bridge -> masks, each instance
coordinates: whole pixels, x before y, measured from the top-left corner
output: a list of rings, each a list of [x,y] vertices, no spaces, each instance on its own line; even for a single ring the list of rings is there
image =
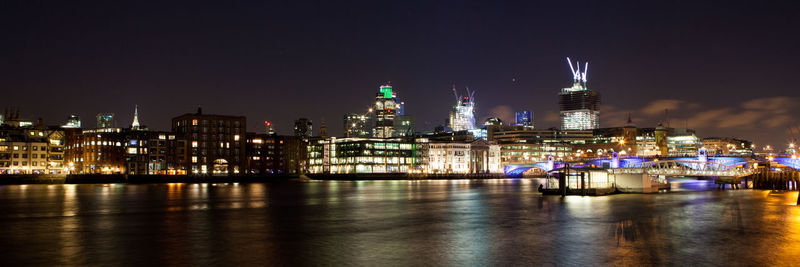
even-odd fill
[[[640,169],[644,166],[651,166],[656,163],[655,169],[659,167],[658,162],[684,162],[683,166],[691,169],[708,168],[720,168],[727,169],[737,167],[749,167],[756,163],[763,165],[769,164],[791,168],[796,170],[800,170],[800,158],[792,156],[753,157],[743,156],[724,156],[708,157],[701,153],[700,155],[693,157],[686,156],[682,157],[664,157],[660,158],[652,157],[634,157],[622,158],[615,156],[604,158],[587,159],[568,162],[554,162],[551,157],[547,162],[535,162],[527,164],[510,164],[504,166],[505,174],[511,177],[521,177],[524,172],[532,168],[536,168],[547,171],[562,167],[569,163],[571,167],[597,166],[609,169]],[[710,173],[707,169],[702,169],[698,174]],[[709,162],[711,165],[700,164],[699,162]],[[725,176],[723,175],[709,175],[712,176]],[[690,164],[696,161],[696,164]],[[661,170],[665,172],[668,170]]]
[[[645,174],[651,176],[683,176],[706,177],[741,177],[753,174],[756,171],[752,168],[740,167],[732,166],[714,162],[694,160],[667,160],[663,161],[656,161],[642,162],[634,164],[625,168],[609,169],[609,172],[613,174]]]

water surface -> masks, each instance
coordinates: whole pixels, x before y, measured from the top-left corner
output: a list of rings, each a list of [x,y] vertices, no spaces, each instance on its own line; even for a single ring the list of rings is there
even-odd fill
[[[747,190],[712,190],[713,186],[703,181],[680,181],[670,193],[617,195],[600,197],[544,196],[537,192],[538,180],[507,179],[480,181],[328,181],[239,184],[172,184],[22,185],[0,186],[0,260],[7,265],[147,265],[158,264],[181,265],[366,265],[370,266],[491,265],[533,264],[546,265],[651,264],[666,265],[794,265],[800,257],[800,208],[794,205],[797,194]]]

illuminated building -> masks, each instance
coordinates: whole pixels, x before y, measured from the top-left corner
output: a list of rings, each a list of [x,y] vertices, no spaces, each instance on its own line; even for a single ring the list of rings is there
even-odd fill
[[[459,96],[453,87],[453,92],[456,98],[456,102],[451,111],[448,118],[449,126],[453,132],[475,129],[474,104],[475,106],[474,91],[470,92],[467,88],[467,95],[463,96]]]
[[[655,146],[658,151],[657,156],[668,156],[667,135],[667,128],[663,126],[660,122],[654,130],[654,140]]]
[[[493,126],[499,126],[503,125],[503,124],[502,120],[496,117],[490,117],[486,119],[483,124],[484,127]]]
[[[369,137],[370,134],[367,128],[367,119],[365,115],[353,114],[345,114],[343,120],[344,137]]]
[[[159,174],[178,174],[173,167],[169,165],[169,157],[171,153],[175,149],[176,139],[174,134],[167,132],[139,130],[122,130],[126,140],[124,142],[126,157],[126,173],[139,175],[146,174],[150,175]]]
[[[379,91],[376,95],[375,110],[374,108],[375,124],[373,130],[373,137],[384,138],[393,137],[397,135],[397,128],[395,125],[395,121],[399,106],[396,99],[396,94],[393,90],[392,86],[388,84],[379,86]]]
[[[76,168],[71,173],[96,174],[121,174],[125,173],[126,156],[124,143],[126,139],[124,134],[120,128],[102,128],[81,131],[80,138],[69,138],[67,145],[67,152],[70,156],[67,163],[72,168]]]
[[[742,156],[753,155],[752,144],[750,141],[740,139],[732,138],[712,137],[702,138],[703,147],[706,148],[708,155],[733,155]]]
[[[412,136],[414,135],[415,127],[415,120],[413,116],[407,115],[400,115],[396,117],[396,121],[397,129],[398,129],[397,136]]]
[[[20,118],[19,109],[6,109],[3,116],[3,120],[2,125],[7,125],[13,127],[28,127],[33,126],[33,122],[28,120],[24,120]]]
[[[556,160],[564,160],[573,157],[573,146],[577,144],[582,144],[593,138],[592,131],[568,131],[553,129],[533,129],[523,126],[493,125],[487,127],[488,134],[488,140],[497,142],[500,147],[502,165],[515,164],[528,164],[546,161],[550,155]]]
[[[669,156],[682,156],[697,155],[697,151],[703,146],[702,140],[698,137],[696,135],[694,130],[685,128],[679,128],[677,129],[671,129],[670,133],[667,137],[667,147]]]
[[[97,129],[109,128],[113,128],[115,127],[114,118],[114,114],[112,113],[98,113],[96,117],[97,121],[96,126]]]
[[[524,126],[533,128],[534,127],[533,120],[533,116],[531,111],[527,110],[522,110],[524,111],[515,112],[515,125],[518,126]]]
[[[305,161],[305,151],[304,142],[299,138],[295,136],[280,136],[273,134],[264,134],[248,133],[247,144],[248,173],[260,175],[297,175],[303,172]]]
[[[143,128],[145,128],[140,125],[138,117],[138,105],[136,105],[133,119],[131,126],[131,129],[135,130],[139,130]]]
[[[590,90],[586,87],[588,63],[587,62],[582,73],[578,62],[576,71],[568,57],[567,60],[573,75],[573,87],[563,88],[559,94],[559,100],[561,124],[563,130],[589,130],[599,128],[599,106],[600,98],[599,93]]]
[[[307,138],[312,136],[313,134],[313,125],[312,121],[306,118],[300,118],[296,120],[295,119],[293,130],[295,136],[302,138]]]
[[[332,138],[311,140],[308,146],[308,157],[309,173],[318,174],[400,173],[407,173],[420,167],[420,149],[412,138]]]
[[[61,174],[66,173],[64,162],[64,134],[63,130],[56,128],[49,129],[41,125],[39,127],[31,128],[12,127],[7,125],[5,126],[0,126],[0,174]]]
[[[436,174],[458,174],[481,173],[502,173],[499,144],[480,139],[470,142],[436,142],[432,141],[428,143],[427,158],[427,173]]]
[[[176,136],[177,142],[174,155],[174,165],[177,172],[184,171],[192,175],[239,175],[245,173],[246,163],[246,118],[242,116],[212,115],[203,114],[199,108],[197,113],[181,115],[172,119],[172,131]]]
[[[62,128],[81,128],[81,121],[79,116],[75,115],[70,115],[67,120],[66,124],[63,125]]]

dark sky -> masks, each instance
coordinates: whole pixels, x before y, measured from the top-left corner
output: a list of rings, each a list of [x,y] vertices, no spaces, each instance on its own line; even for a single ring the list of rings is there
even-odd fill
[[[114,1],[92,2],[64,1],[3,1],[0,5],[0,21],[3,25],[0,62],[0,107],[17,106],[28,119],[43,117],[48,124],[62,124],[69,114],[80,114],[86,126],[94,127],[93,116],[99,112],[116,112],[118,124],[130,124],[134,104],[139,104],[142,123],[157,129],[169,129],[170,118],[203,107],[205,113],[247,115],[249,130],[263,131],[263,120],[273,121],[279,132],[288,133],[294,118],[310,117],[316,125],[324,118],[331,134],[341,135],[343,113],[364,111],[371,104],[380,84],[390,80],[420,128],[427,129],[443,123],[453,99],[451,85],[477,90],[477,117],[493,116],[508,120],[512,110],[531,109],[538,128],[557,126],[556,92],[572,83],[565,57],[589,62],[589,87],[602,93],[601,127],[621,126],[629,112],[640,127],[651,127],[664,118],[664,108],[670,108],[670,125],[697,129],[700,136],[734,136],[782,147],[791,139],[787,128],[798,124],[798,65],[800,61],[800,8],[791,1],[526,1],[501,3],[464,1],[296,1],[236,1],[165,3],[161,1]]]

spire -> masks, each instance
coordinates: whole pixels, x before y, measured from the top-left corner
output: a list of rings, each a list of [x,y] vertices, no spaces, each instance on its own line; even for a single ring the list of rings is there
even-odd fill
[[[324,118],[321,120],[320,131],[320,135],[322,138],[326,138],[328,137],[327,135],[326,126]]]
[[[140,128],[140,124],[138,120],[138,105],[135,105],[135,111],[131,128],[136,129]]]

